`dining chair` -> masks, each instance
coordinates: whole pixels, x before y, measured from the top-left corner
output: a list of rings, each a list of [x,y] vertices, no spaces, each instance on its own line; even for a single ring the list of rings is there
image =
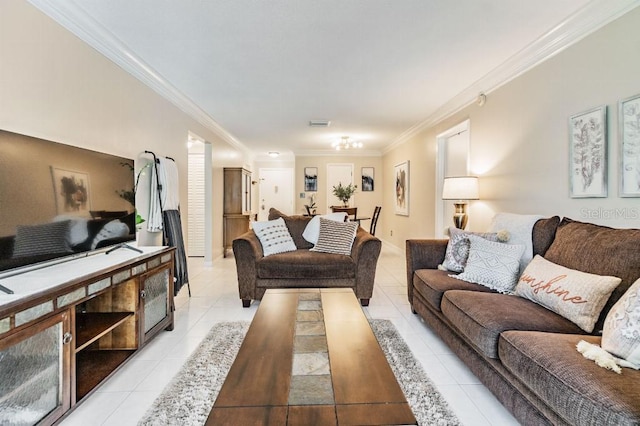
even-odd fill
[[[381,208],[381,206],[377,206],[374,208],[374,212],[371,221],[370,230],[370,234],[375,235],[376,227],[378,219],[380,214]]]

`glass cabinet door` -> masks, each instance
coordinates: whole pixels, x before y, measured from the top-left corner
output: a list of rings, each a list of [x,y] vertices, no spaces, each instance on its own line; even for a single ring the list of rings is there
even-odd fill
[[[0,340],[0,425],[33,425],[37,423],[50,424],[62,415],[70,406],[70,386],[69,373],[71,349],[71,340],[69,316],[68,312],[63,312],[10,336]]]
[[[168,303],[169,280],[171,276],[169,268],[164,268],[160,270],[152,272],[142,279],[142,287],[141,296],[143,300],[143,331],[146,340],[147,334],[156,326],[168,318],[170,313]]]

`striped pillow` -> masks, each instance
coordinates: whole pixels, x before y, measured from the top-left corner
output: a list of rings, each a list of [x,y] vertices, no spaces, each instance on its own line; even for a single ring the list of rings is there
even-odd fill
[[[320,230],[317,244],[309,251],[323,252],[335,254],[350,255],[353,242],[354,241],[358,226],[358,222],[338,222],[320,217]]]

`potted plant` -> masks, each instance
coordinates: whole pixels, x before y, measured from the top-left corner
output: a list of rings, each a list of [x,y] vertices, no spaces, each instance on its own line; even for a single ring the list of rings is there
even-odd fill
[[[349,200],[354,193],[355,193],[357,189],[357,185],[350,184],[346,186],[342,186],[341,181],[337,186],[333,186],[333,193],[336,197],[342,201],[344,206],[348,207]]]

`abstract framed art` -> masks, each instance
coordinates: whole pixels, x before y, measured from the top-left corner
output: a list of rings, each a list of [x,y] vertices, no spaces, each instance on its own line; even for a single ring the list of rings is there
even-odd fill
[[[408,160],[395,166],[395,214],[405,216],[409,216],[409,207],[410,185],[409,164]]]
[[[572,198],[590,198],[607,197],[607,131],[606,106],[602,106],[571,116],[569,122],[570,151],[569,155],[570,167],[570,194]]]
[[[640,95],[635,96],[624,100],[619,101],[619,139],[620,146],[619,155],[620,159],[619,172],[619,197],[640,197]]]
[[[362,192],[369,192],[374,191],[374,167],[362,167],[361,172],[361,188]]]
[[[317,192],[317,187],[318,171],[317,167],[304,167],[304,192]]]

